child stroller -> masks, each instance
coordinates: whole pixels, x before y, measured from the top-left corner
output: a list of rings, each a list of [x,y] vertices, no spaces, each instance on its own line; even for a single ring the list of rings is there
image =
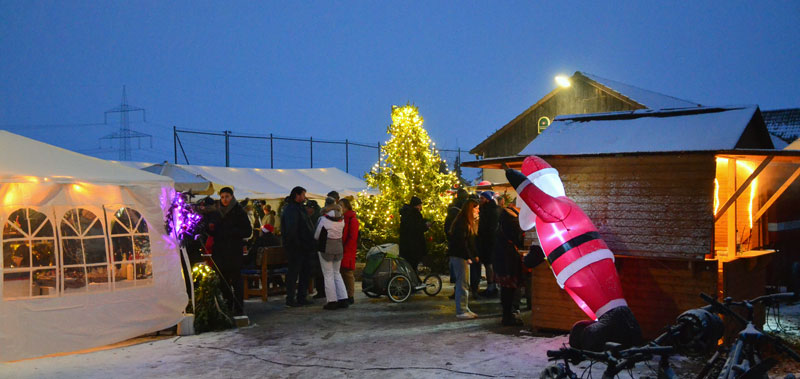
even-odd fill
[[[409,298],[412,293],[421,290],[430,296],[436,296],[442,289],[442,278],[436,274],[428,274],[422,281],[416,272],[407,261],[399,256],[399,246],[395,244],[383,244],[371,248],[366,255],[366,264],[362,276],[362,290],[368,297],[376,298],[386,294],[391,301],[398,303],[403,302]]]

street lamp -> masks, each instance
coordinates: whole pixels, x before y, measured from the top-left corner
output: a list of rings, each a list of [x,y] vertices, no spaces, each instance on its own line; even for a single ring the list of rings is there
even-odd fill
[[[561,87],[567,88],[566,87],[571,87],[571,83],[568,77],[564,75],[559,75],[555,77],[555,79],[556,83]]]

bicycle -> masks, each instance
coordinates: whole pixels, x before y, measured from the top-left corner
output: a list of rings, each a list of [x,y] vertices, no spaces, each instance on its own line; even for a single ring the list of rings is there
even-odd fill
[[[771,345],[780,352],[788,355],[793,359],[800,362],[800,355],[784,344],[779,338],[766,334],[753,324],[753,306],[758,304],[771,305],[794,297],[794,293],[783,293],[760,296],[754,299],[735,302],[729,296],[722,304],[714,298],[702,292],[701,297],[707,302],[713,311],[735,320],[745,327],[737,335],[736,340],[730,349],[720,348],[704,366],[697,378],[737,379],[742,378],[768,378],[767,372],[779,362],[774,358],[762,359],[761,346],[765,343]],[[746,312],[746,318],[730,309],[734,306],[744,308]],[[726,352],[728,356],[724,358],[724,363],[720,365]]]
[[[637,363],[651,360],[656,356],[661,357],[656,373],[658,379],[671,379],[677,377],[669,364],[669,358],[673,351],[673,346],[649,346],[621,349],[621,345],[614,343],[606,343],[606,351],[598,352],[565,347],[558,350],[547,350],[548,361],[556,361],[563,360],[563,363],[558,363],[548,366],[540,375],[540,379],[579,379],[579,375],[570,368],[570,363],[575,364],[588,360],[593,362],[600,362],[607,365],[602,375],[602,379],[612,379],[622,372],[633,369]],[[585,371],[580,377],[584,377]],[[586,370],[591,370],[591,366]]]

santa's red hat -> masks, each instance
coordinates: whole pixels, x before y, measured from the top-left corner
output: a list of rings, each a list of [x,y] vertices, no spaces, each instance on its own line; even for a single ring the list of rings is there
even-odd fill
[[[274,233],[274,226],[270,224],[266,224],[261,228],[262,232],[265,232]]]

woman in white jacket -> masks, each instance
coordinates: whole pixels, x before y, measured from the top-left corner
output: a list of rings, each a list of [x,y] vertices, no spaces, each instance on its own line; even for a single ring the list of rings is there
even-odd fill
[[[323,274],[327,303],[323,308],[327,310],[332,310],[349,307],[348,297],[345,285],[340,272],[340,268],[343,255],[343,250],[342,237],[344,226],[343,216],[340,207],[335,204],[335,200],[331,198],[327,198],[325,207],[322,211],[323,216],[319,218],[315,233],[315,239],[319,240],[323,227],[327,234],[327,238],[325,244],[324,252],[318,252]]]

